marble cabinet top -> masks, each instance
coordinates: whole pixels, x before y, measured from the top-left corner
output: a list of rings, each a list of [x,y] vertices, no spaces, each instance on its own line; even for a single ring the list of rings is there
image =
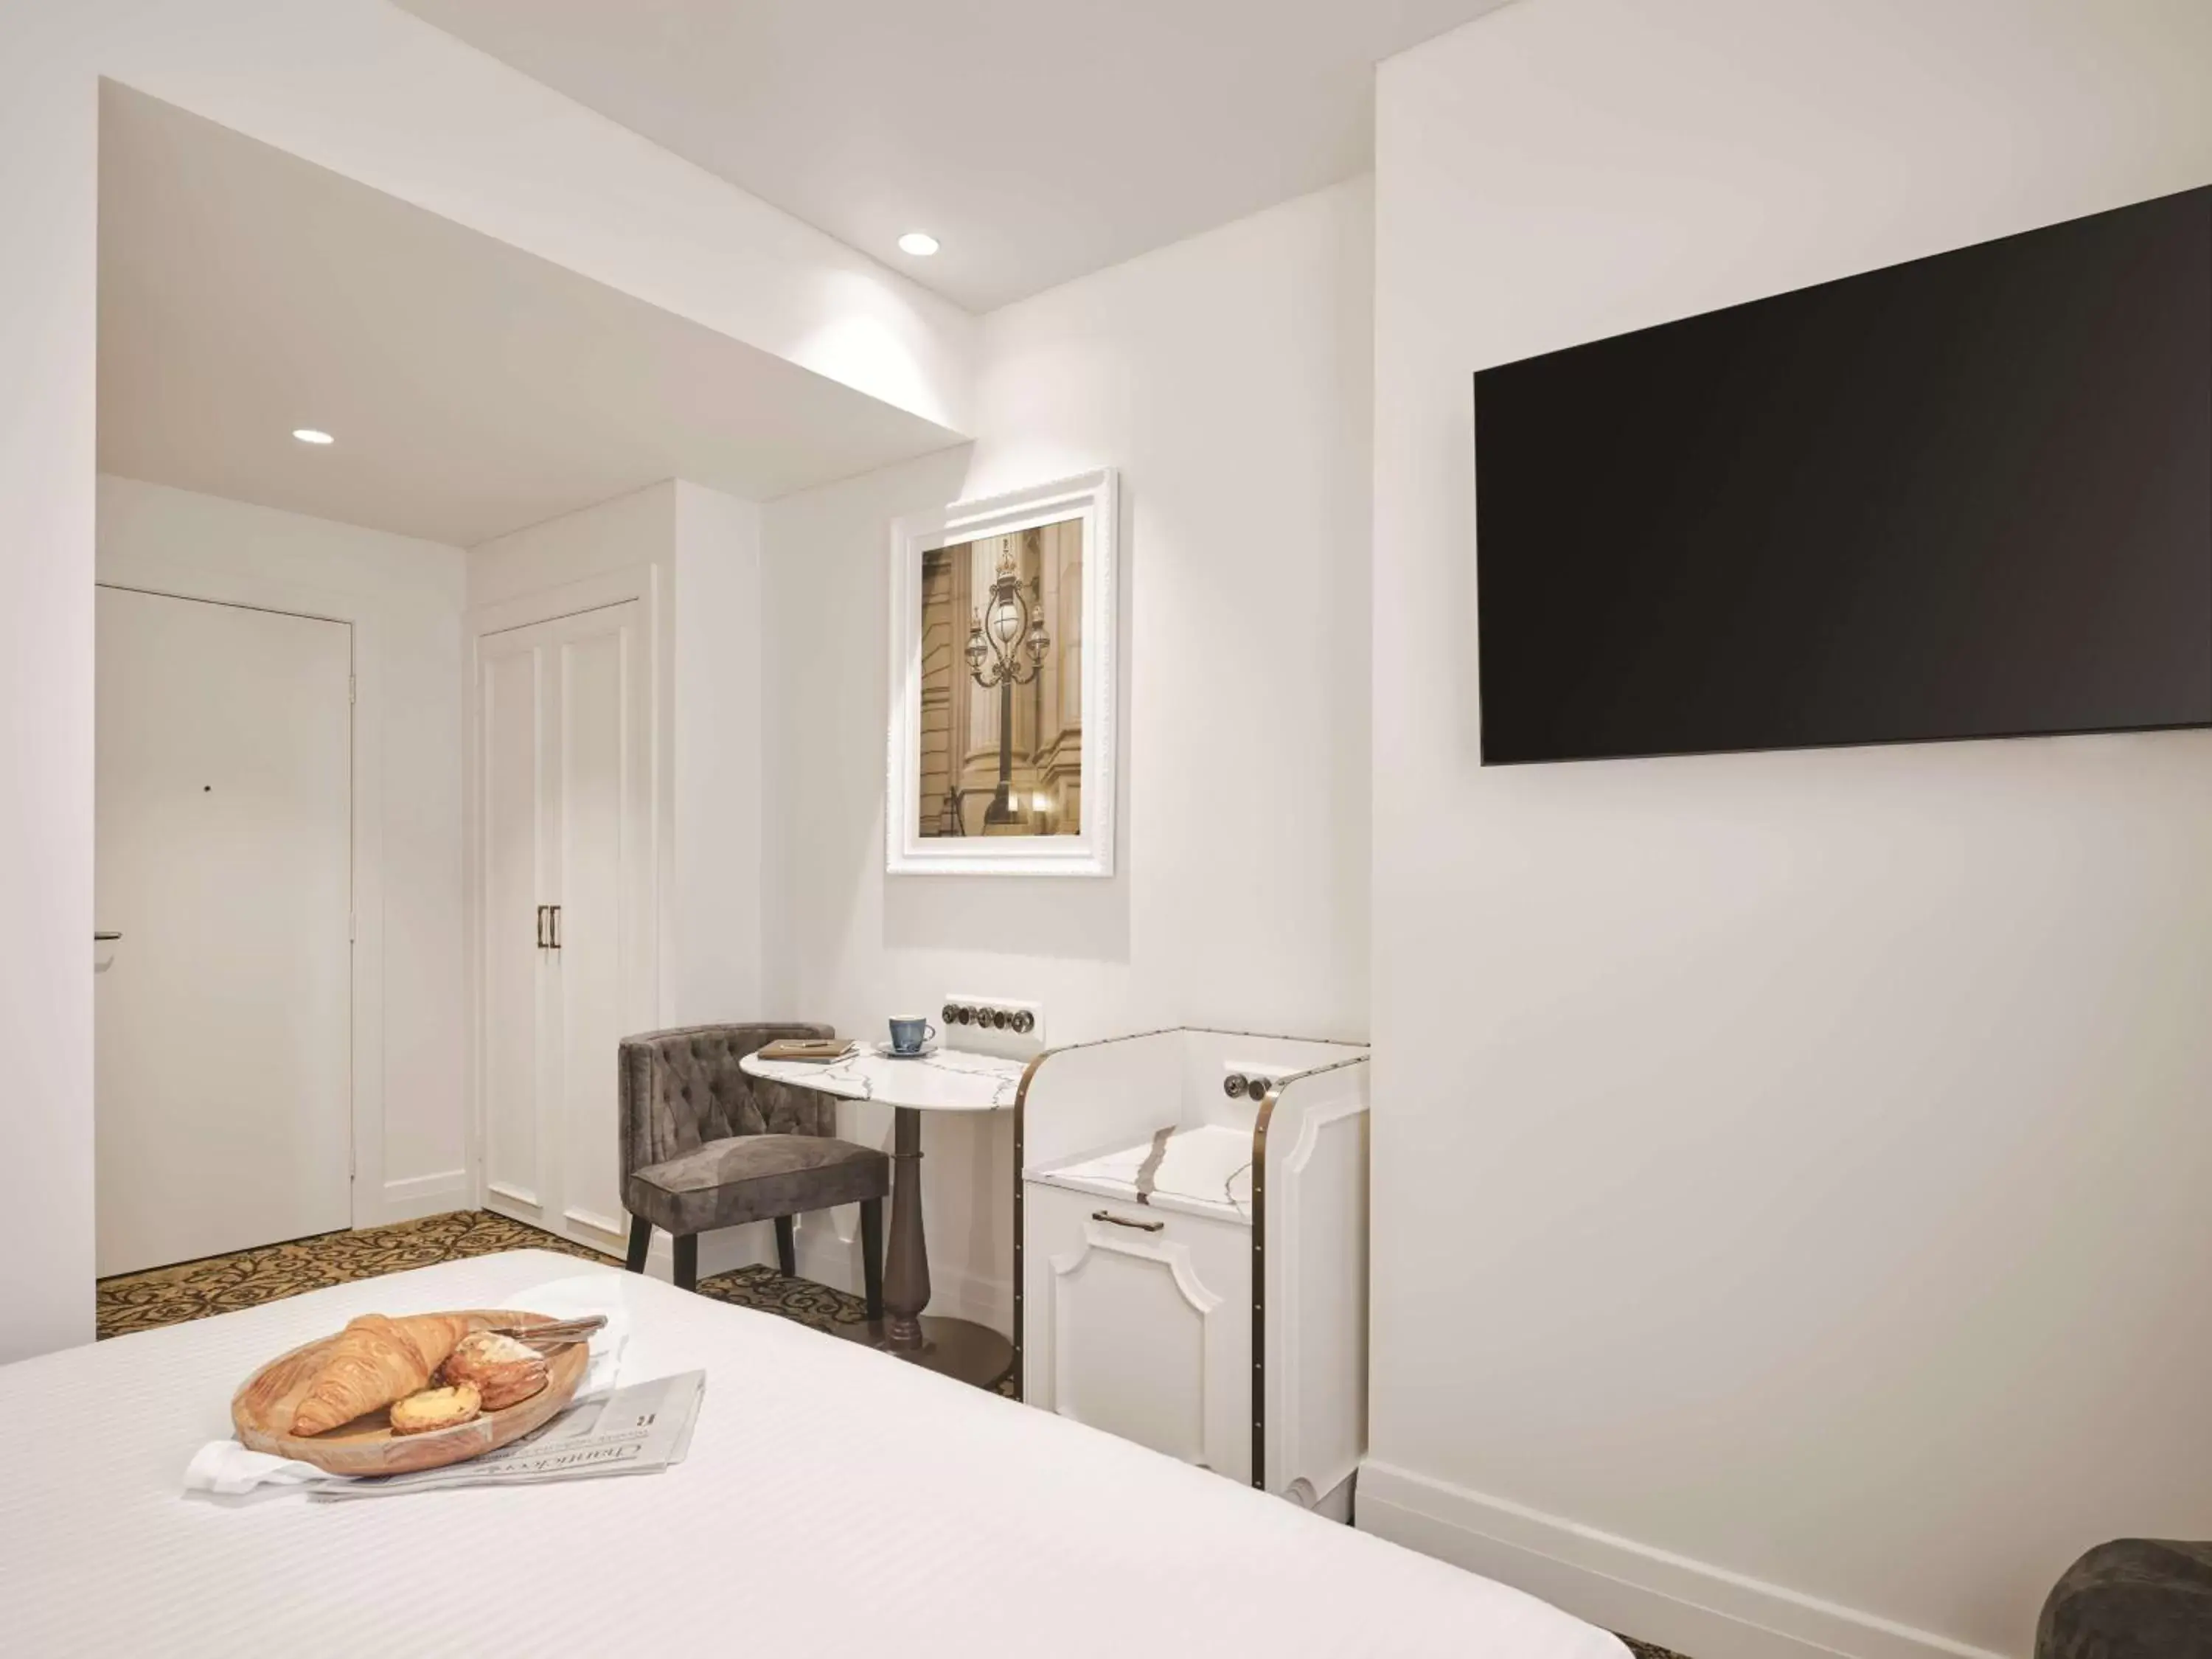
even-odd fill
[[[1254,1139],[1251,1130],[1212,1125],[1159,1129],[1147,1142],[1026,1174],[1026,1177],[1105,1197],[1222,1217],[1249,1226],[1251,1222],[1251,1184]]]
[[[748,1073],[846,1098],[925,1110],[985,1112],[1012,1108],[1028,1062],[957,1049],[936,1048],[912,1060],[890,1057],[879,1045],[857,1043],[847,1056],[828,1065],[800,1061],[763,1061],[757,1055],[745,1055],[739,1065]]]

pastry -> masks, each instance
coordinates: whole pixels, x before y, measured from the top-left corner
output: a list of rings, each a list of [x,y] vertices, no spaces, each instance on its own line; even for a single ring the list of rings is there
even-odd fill
[[[471,1326],[466,1316],[422,1316],[394,1320],[380,1315],[367,1315],[353,1320],[317,1359],[293,1416],[289,1431],[301,1437],[319,1434],[422,1390]]]
[[[439,1380],[448,1384],[471,1382],[481,1394],[483,1409],[489,1413],[501,1410],[538,1393],[548,1382],[548,1366],[544,1355],[511,1336],[490,1332],[478,1332],[464,1338],[439,1370]]]
[[[425,1390],[410,1395],[392,1404],[389,1415],[392,1434],[404,1436],[455,1427],[477,1418],[483,1402],[474,1384],[462,1382],[451,1387]]]

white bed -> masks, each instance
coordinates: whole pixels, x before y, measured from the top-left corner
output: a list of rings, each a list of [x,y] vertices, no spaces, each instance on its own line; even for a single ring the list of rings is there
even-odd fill
[[[635,1318],[626,1378],[703,1368],[709,1382],[688,1461],[664,1474],[317,1505],[295,1494],[228,1500],[183,1498],[179,1477],[196,1448],[227,1431],[229,1393],[258,1362],[363,1312],[511,1304],[519,1291],[577,1272],[573,1258],[522,1251],[422,1269],[0,1367],[0,1642],[10,1654],[976,1654],[1457,1656],[1461,1659],[1622,1659],[1618,1641],[1534,1600],[1127,1443],[784,1322],[623,1275]]]

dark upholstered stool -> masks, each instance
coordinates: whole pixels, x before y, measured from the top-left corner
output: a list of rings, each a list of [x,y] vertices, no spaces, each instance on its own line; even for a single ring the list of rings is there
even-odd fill
[[[695,1026],[630,1036],[620,1043],[621,1152],[624,1202],[632,1217],[627,1267],[642,1273],[653,1226],[672,1235],[676,1284],[696,1289],[696,1236],[702,1231],[775,1220],[780,1270],[795,1277],[793,1216],[848,1202],[860,1204],[868,1318],[882,1317],[883,1202],[890,1187],[890,1160],[882,1151],[835,1139],[835,1100],[742,1073],[738,1060],[774,1040],[832,1037],[832,1028],[819,1025],[750,1024]]]
[[[2044,1606],[2037,1632],[2035,1659],[2212,1659],[2212,1542],[2125,1540],[2101,1545],[2083,1556],[2061,1577]]]

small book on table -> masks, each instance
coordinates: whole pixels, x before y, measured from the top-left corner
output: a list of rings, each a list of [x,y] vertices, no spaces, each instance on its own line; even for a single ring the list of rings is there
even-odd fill
[[[843,1058],[849,1050],[849,1044],[842,1040],[810,1040],[784,1039],[769,1042],[757,1052],[763,1061],[796,1061],[813,1063],[827,1063]]]

